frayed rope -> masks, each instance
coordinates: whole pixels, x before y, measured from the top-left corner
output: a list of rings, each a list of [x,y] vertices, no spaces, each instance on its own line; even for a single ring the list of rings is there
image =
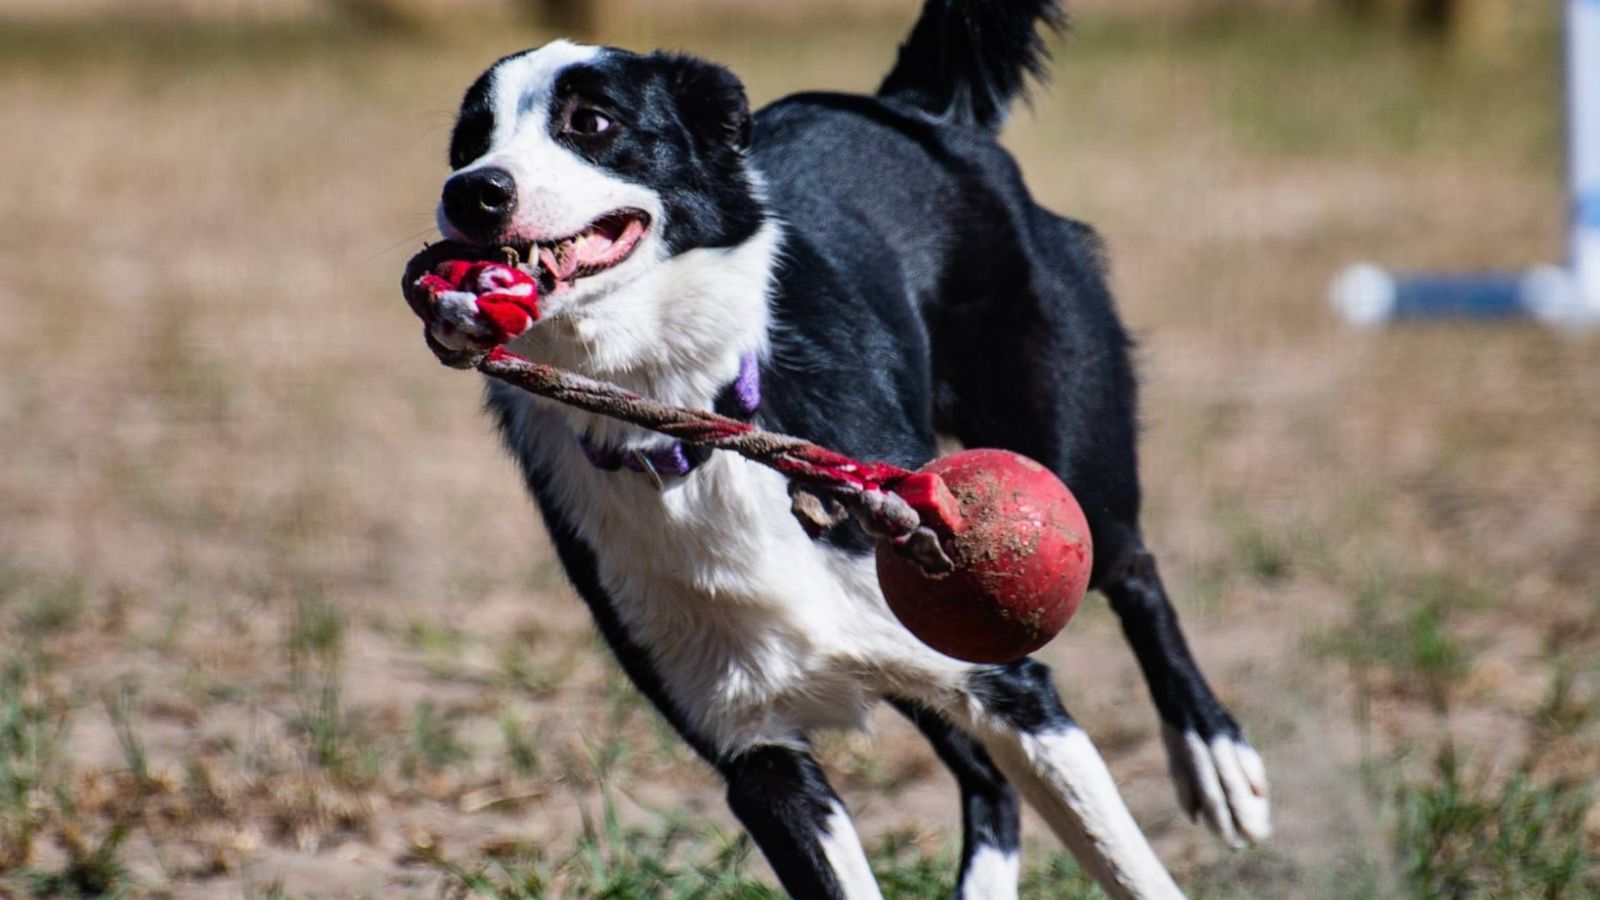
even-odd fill
[[[479,371],[527,391],[591,413],[610,417],[706,448],[730,451],[780,472],[791,481],[792,512],[813,537],[841,523],[850,514],[873,536],[890,542],[929,575],[947,574],[954,566],[940,545],[937,533],[898,491],[916,495],[928,490],[920,481],[937,477],[886,464],[859,461],[802,439],[764,430],[749,423],[710,412],[656,402],[612,384],[528,360],[497,346],[474,364]]]

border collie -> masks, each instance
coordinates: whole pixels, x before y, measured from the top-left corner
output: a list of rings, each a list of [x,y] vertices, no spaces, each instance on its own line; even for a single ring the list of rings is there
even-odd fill
[[[437,223],[446,238],[483,247],[513,246],[543,262],[542,320],[509,347],[516,353],[611,381],[665,402],[721,410],[856,456],[915,469],[936,454],[936,435],[1022,453],[1050,466],[1083,502],[1096,550],[1092,582],[1117,611],[1158,710],[1180,805],[1234,846],[1263,839],[1271,828],[1262,762],[1200,674],[1140,533],[1134,377],[1094,231],[1036,205],[996,135],[1011,103],[1048,58],[1038,30],[1062,22],[1055,0],[930,0],[876,94],[797,93],[751,114],[741,82],[724,67],[689,56],[555,42],[498,60],[467,90],[452,137]],[[776,473],[731,454],[708,454],[490,382],[487,403],[524,475],[566,571],[626,673],[682,737],[725,780],[728,801],[790,894],[803,898],[880,896],[849,815],[808,749],[814,730],[857,728],[885,699],[925,735],[959,784],[965,829],[957,896],[1015,897],[1019,867],[1019,795],[1030,802],[1111,896],[1178,896],[1178,890],[1130,815],[1096,749],[1062,705],[1045,664],[970,665],[929,650],[895,621],[877,587],[870,539],[852,522],[814,539],[791,517],[787,483]],[[463,332],[434,320],[423,329],[440,358],[459,362]]]

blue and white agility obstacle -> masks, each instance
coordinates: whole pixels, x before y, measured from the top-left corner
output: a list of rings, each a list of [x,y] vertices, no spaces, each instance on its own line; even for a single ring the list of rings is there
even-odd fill
[[[1567,0],[1567,85],[1571,218],[1568,266],[1544,266],[1522,273],[1448,274],[1417,275],[1391,273],[1369,263],[1349,267],[1334,282],[1329,296],[1335,308],[1350,324],[1372,327],[1398,321],[1460,317],[1483,319],[1528,318],[1566,328],[1600,327],[1600,0]]]

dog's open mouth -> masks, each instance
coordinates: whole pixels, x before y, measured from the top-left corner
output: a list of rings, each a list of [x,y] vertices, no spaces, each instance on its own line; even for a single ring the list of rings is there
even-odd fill
[[[545,285],[548,293],[555,293],[570,287],[576,281],[614,267],[628,259],[648,230],[650,217],[638,209],[622,209],[604,215],[576,234],[560,240],[534,243],[515,247],[525,259],[535,259],[553,283]]]

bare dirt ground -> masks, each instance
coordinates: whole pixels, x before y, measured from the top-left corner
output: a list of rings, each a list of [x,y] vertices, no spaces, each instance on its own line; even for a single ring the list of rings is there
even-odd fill
[[[714,781],[636,701],[595,641],[478,406],[478,382],[434,364],[394,287],[403,261],[428,236],[454,100],[487,60],[543,38],[501,30],[382,40],[289,29],[168,32],[54,29],[0,34],[0,204],[7,226],[0,254],[0,895],[72,891],[175,896],[432,896],[462,890],[494,859],[561,861],[622,825],[675,828],[713,850],[735,833]],[[1258,851],[1231,854],[1176,811],[1146,693],[1111,615],[1095,600],[1044,655],[1165,858],[1198,895],[1250,897],[1427,895],[1415,860],[1473,851],[1470,836],[1407,830],[1439,749],[1449,745],[1487,797],[1517,773],[1583,804],[1599,762],[1600,343],[1518,326],[1451,325],[1356,335],[1336,323],[1322,300],[1329,277],[1353,258],[1417,267],[1520,267],[1559,258],[1562,214],[1553,22],[1508,37],[1504,52],[1452,57],[1306,18],[1124,21],[1088,18],[1063,49],[1054,84],[1017,116],[1006,138],[1043,201],[1104,231],[1125,316],[1142,340],[1148,530],[1202,662],[1268,761],[1279,834]],[[906,23],[841,21],[802,30],[637,25],[614,43],[685,48],[730,63],[760,102],[801,87],[871,88]],[[824,757],[871,845],[899,839],[937,858],[957,838],[953,784],[908,728],[886,714],[874,735],[823,738]],[[1597,813],[1584,804],[1565,835],[1593,839]],[[1029,822],[1041,859],[1053,841]]]

